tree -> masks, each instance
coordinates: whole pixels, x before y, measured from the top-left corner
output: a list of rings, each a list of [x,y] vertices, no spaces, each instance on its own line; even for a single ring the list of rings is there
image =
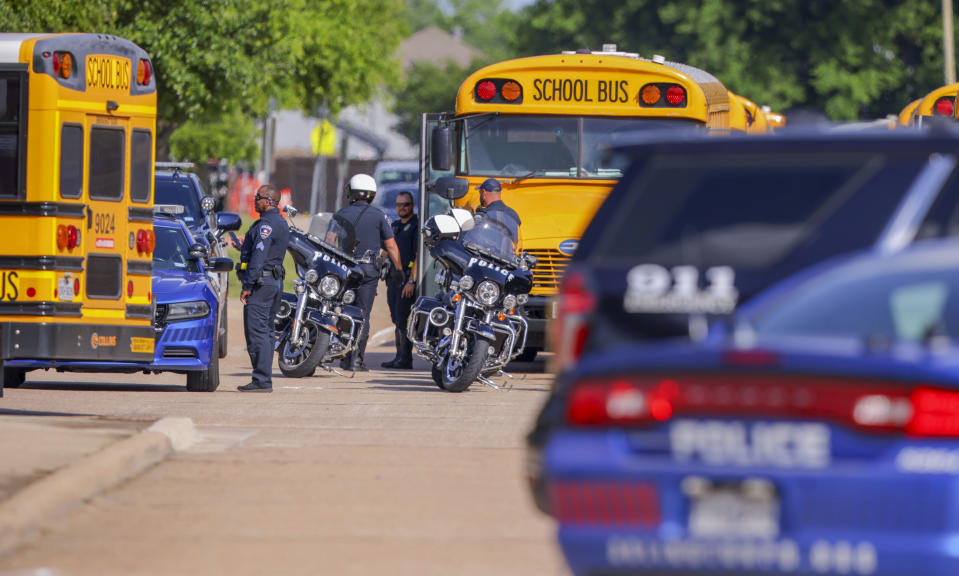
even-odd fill
[[[526,33],[515,38],[514,49],[521,54],[541,54],[582,47],[584,43],[594,50],[604,42],[616,42],[620,48],[650,56],[655,53],[705,69],[719,78],[729,88],[761,104],[768,104],[780,110],[796,105],[820,110],[836,120],[875,117],[896,112],[911,100],[942,84],[941,21],[938,4],[913,0],[740,0],[539,0],[519,13]]]
[[[170,152],[172,157],[178,160],[191,160],[197,162],[203,162],[210,158],[227,158],[233,162],[241,161],[251,166],[256,163],[259,152],[259,133],[252,118],[243,114],[239,109],[235,109],[207,117],[198,117],[187,121],[174,132],[170,139]]]
[[[365,101],[382,79],[393,77],[397,68],[392,56],[406,28],[401,17],[402,0],[167,0],[5,0],[0,3],[0,25],[6,31],[45,30],[111,33],[131,40],[147,51],[154,65],[158,87],[158,158],[166,157],[168,140],[176,129],[192,118],[202,118],[202,122],[238,113],[251,118],[265,114],[270,96],[278,97],[283,104],[309,110],[326,101],[333,112],[346,105]]]
[[[407,72],[407,78],[395,95],[394,111],[400,120],[393,128],[411,142],[418,142],[420,138],[421,115],[426,112],[454,112],[457,91],[465,79],[475,70],[487,64],[486,60],[474,60],[470,65],[464,67],[448,60],[442,67],[429,62],[415,62]]]

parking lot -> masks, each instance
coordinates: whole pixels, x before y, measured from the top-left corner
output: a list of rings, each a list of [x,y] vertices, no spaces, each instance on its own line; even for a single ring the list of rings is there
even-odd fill
[[[33,542],[0,559],[0,574],[566,574],[554,539],[552,521],[535,510],[525,483],[523,437],[549,388],[549,378],[529,364],[508,393],[477,384],[465,394],[448,394],[435,387],[421,359],[415,372],[375,370],[351,379],[325,373],[303,380],[283,379],[277,371],[275,394],[250,396],[234,392],[237,385],[248,382],[250,366],[244,349],[240,303],[231,298],[229,355],[221,365],[221,386],[215,394],[186,393],[183,376],[30,373],[22,389],[7,390],[0,415],[0,426],[11,426],[41,416],[62,435],[64,420],[75,423],[70,435],[89,435],[105,445],[121,429],[146,426],[162,417],[185,416],[195,421],[200,442],[46,523]],[[392,357],[392,341],[381,336],[368,355],[372,367]],[[381,292],[374,315],[374,333],[384,328],[387,316]],[[56,445],[64,451],[69,443],[54,439]]]

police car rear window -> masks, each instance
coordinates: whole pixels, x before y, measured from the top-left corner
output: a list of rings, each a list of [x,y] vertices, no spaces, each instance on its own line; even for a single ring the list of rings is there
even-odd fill
[[[161,204],[184,205],[184,212],[175,216],[181,220],[189,226],[199,223],[203,217],[196,190],[193,187],[187,176],[180,175],[173,179],[157,179],[155,186],[155,204]]]
[[[594,256],[608,263],[641,261],[667,265],[726,265],[740,269],[763,268],[775,264],[805,242],[821,238],[825,223],[838,216],[856,218],[843,228],[837,242],[852,246],[869,244],[875,239],[924,164],[924,158],[891,160],[875,154],[854,153],[846,154],[762,154],[750,153],[654,157],[632,181],[606,231]]]

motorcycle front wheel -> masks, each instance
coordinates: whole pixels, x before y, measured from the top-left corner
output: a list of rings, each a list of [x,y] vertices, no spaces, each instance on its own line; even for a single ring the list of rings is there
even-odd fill
[[[299,378],[310,376],[323,359],[329,347],[330,335],[310,322],[305,322],[304,329],[306,333],[302,344],[298,346],[294,345],[287,336],[279,344],[278,366],[285,377]]]
[[[461,360],[448,356],[439,364],[433,367],[432,376],[437,385],[442,389],[451,392],[461,392],[467,390],[480,374],[488,355],[489,342],[472,336],[468,336],[466,356]]]

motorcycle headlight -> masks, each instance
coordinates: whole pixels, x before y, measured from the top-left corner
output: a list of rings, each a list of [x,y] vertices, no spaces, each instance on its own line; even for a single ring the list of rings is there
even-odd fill
[[[307,283],[312,284],[316,283],[319,278],[318,272],[314,269],[309,269],[304,275],[304,279]]]
[[[528,302],[529,296],[526,294],[519,294],[516,298],[518,306],[519,305],[524,305]]]
[[[320,281],[319,289],[322,295],[331,298],[337,295],[340,289],[340,280],[336,277],[332,275],[325,275]]]
[[[355,292],[352,290],[346,290],[343,296],[343,304],[352,304],[355,300]]]
[[[498,299],[500,294],[500,289],[493,281],[485,280],[479,283],[475,291],[475,296],[480,303],[486,306],[493,306]]]
[[[474,280],[471,276],[467,275],[463,275],[459,281],[459,285],[462,290],[470,290],[474,284]]]
[[[503,307],[509,309],[515,308],[517,304],[517,300],[516,296],[512,295],[506,295],[503,300]]]
[[[166,317],[166,321],[179,321],[206,317],[210,312],[210,307],[206,301],[191,301],[189,302],[180,302],[168,304],[168,311]]]

